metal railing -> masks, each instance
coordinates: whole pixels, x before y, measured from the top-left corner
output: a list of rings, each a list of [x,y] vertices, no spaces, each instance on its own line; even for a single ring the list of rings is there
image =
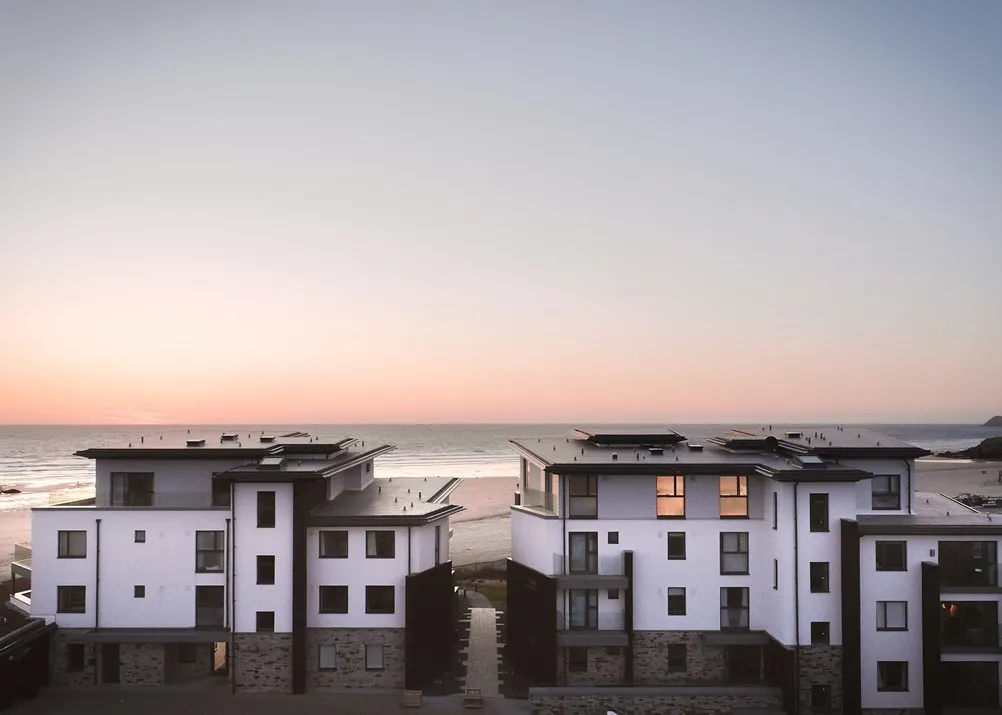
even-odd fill
[[[585,558],[574,558],[570,555],[565,556],[561,553],[553,553],[554,573],[562,575],[597,575],[620,576],[624,574],[622,554],[597,555],[592,564],[585,563],[589,560]],[[579,567],[585,567],[582,571]]]
[[[982,588],[997,588],[1002,587],[1002,571],[997,564],[986,564],[980,567],[960,568],[940,563],[940,580],[941,588],[965,588],[969,587]]]
[[[1002,634],[996,622],[982,627],[965,629],[955,628],[944,628],[941,632],[941,643],[943,648],[986,648],[997,649],[1002,648]]]
[[[600,612],[591,616],[558,610],[557,615],[557,629],[566,631],[593,630],[622,631],[625,627],[625,619],[623,611],[613,612]]]
[[[554,494],[540,490],[532,489],[523,489],[520,494],[520,505],[527,507],[534,508],[553,513],[556,513],[556,502]]]

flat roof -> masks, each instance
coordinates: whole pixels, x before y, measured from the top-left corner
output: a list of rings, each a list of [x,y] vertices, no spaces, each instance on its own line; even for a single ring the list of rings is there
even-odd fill
[[[260,457],[268,455],[288,453],[315,454],[332,454],[358,442],[357,438],[347,437],[332,441],[323,441],[316,437],[304,432],[273,433],[261,431],[253,432],[230,430],[171,430],[142,437],[137,441],[80,450],[74,455],[89,458],[130,458],[138,456],[145,458],[177,458]]]
[[[363,450],[355,449],[342,449],[329,458],[308,458],[284,457],[281,453],[269,455],[254,463],[240,465],[212,475],[217,479],[250,482],[263,482],[294,481],[299,479],[327,477],[373,459],[394,449],[392,445],[382,445]]]
[[[313,509],[307,519],[307,526],[417,525],[426,523],[462,511],[464,507],[447,503],[448,498],[462,480],[458,478],[434,477],[416,478],[376,478],[362,490],[344,490],[333,499],[323,502]]]

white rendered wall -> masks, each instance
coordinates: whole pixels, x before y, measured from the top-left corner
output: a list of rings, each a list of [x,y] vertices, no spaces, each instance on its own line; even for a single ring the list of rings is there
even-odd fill
[[[560,551],[562,539],[562,520],[554,518],[545,518],[512,508],[510,524],[513,560],[546,575],[553,575],[559,572],[559,565],[555,564],[553,554]]]
[[[226,531],[227,510],[192,510],[114,509],[54,507],[33,510],[32,547],[32,616],[53,616],[62,628],[190,628],[195,626],[195,587],[199,585],[225,586],[226,573],[196,573],[195,531]],[[84,585],[87,590],[86,612],[82,614],[56,614],[58,585]],[[87,557],[78,559],[57,558],[59,530],[83,530],[87,532]],[[100,609],[96,607],[97,519],[100,519]],[[145,586],[145,598],[134,598],[135,585]],[[145,530],[145,543],[135,543],[135,530]]]
[[[840,459],[839,464],[847,467],[864,470],[875,475],[896,475],[900,477],[901,498],[899,510],[872,510],[872,479],[866,479],[859,482],[856,486],[856,492],[857,498],[856,509],[857,514],[877,514],[888,515],[909,513],[909,505],[914,502],[915,460],[895,459]]]
[[[236,601],[234,626],[237,632],[254,632],[256,628],[256,611],[275,611],[275,632],[291,632],[293,518],[293,484],[236,483],[234,489],[233,507],[234,515],[234,553],[233,557]],[[257,494],[260,490],[276,492],[275,528],[257,528]],[[256,555],[275,555],[275,583],[271,585],[257,585]]]
[[[231,457],[215,459],[115,459],[105,458],[96,460],[96,502],[98,506],[109,506],[111,497],[111,472],[152,472],[154,476],[154,505],[159,505],[158,501],[169,507],[190,506],[211,506],[212,475],[244,464],[256,463],[258,459],[236,458]],[[165,495],[164,500],[158,500],[159,495]]]

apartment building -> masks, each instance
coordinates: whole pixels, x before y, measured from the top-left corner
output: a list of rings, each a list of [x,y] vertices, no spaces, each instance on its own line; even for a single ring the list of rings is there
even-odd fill
[[[30,614],[55,623],[51,681],[58,685],[168,685],[204,679],[235,691],[301,692],[326,689],[416,687],[448,666],[452,650],[453,597],[448,518],[463,508],[448,501],[459,480],[375,478],[375,460],[392,446],[371,446],[352,438],[330,442],[299,432],[281,435],[236,433],[188,434],[181,432],[119,446],[86,449],[76,454],[96,461],[96,497],[93,504],[33,509]]]
[[[841,426],[778,429],[768,425],[721,431],[696,426],[645,432],[575,431],[564,439],[515,439],[509,443],[521,457],[520,494],[512,510],[512,556],[508,564],[508,655],[514,666],[539,686],[536,711],[584,712],[602,706],[632,713],[666,708],[714,713],[749,707],[804,713],[922,712],[933,715],[958,707],[998,712],[1001,651],[998,623],[1002,587],[997,561],[1002,524],[940,495],[915,492],[915,460],[928,452],[883,435]]]

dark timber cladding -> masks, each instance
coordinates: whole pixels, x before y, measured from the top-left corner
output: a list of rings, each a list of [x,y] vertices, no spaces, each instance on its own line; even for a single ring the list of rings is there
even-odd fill
[[[307,518],[312,508],[326,497],[326,482],[321,479],[311,481],[297,481],[293,483],[293,542],[292,565],[292,690],[294,694],[303,694],[306,689],[307,635],[308,584],[307,579]]]
[[[843,654],[842,669],[843,691],[843,715],[861,715],[861,648],[860,561],[859,527],[855,520],[842,519],[841,524],[841,574],[842,632]]]
[[[921,568],[922,649],[923,665],[923,688],[924,712],[928,715],[942,715],[944,683],[942,677],[941,644],[940,637],[941,626],[940,617],[940,568],[937,563],[923,562]]]
[[[405,582],[405,689],[418,690],[448,669],[456,646],[453,581],[452,576],[452,562],[450,561],[419,573],[408,575]]]
[[[627,636],[627,640],[625,664],[625,680],[628,685],[634,685],[634,608],[633,604],[634,590],[633,586],[634,582],[633,574],[634,568],[634,554],[632,550],[623,552],[623,562],[624,574],[627,580],[627,584],[624,595],[624,626]]]
[[[515,668],[529,678],[534,684],[551,685],[556,684],[557,670],[557,641],[556,580],[508,558],[507,565],[507,584],[508,600],[507,621],[507,654]]]
[[[768,644],[764,646],[763,653],[764,679],[770,684],[780,688],[783,698],[783,711],[787,713],[797,712],[794,706],[794,689],[795,675],[793,650],[770,638]]]

